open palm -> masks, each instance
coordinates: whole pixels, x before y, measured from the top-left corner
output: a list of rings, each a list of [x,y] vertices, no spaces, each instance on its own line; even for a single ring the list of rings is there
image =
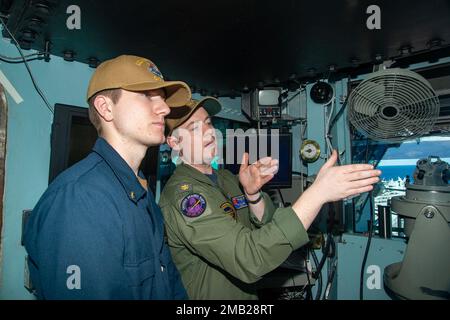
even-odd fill
[[[239,173],[239,180],[243,187],[245,192],[250,195],[258,192],[266,183],[272,179],[278,170],[278,160],[267,157],[261,159],[257,161],[251,165],[248,164],[249,158],[248,152],[243,154],[243,155]]]

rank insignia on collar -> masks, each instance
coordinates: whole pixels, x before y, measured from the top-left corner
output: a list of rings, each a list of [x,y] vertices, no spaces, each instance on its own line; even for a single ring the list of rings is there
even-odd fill
[[[191,191],[192,189],[192,185],[187,183],[183,183],[185,184],[181,184],[179,187],[179,190],[183,192]]]
[[[204,213],[206,209],[207,204],[205,199],[202,195],[195,193],[194,194],[190,194],[183,198],[182,202],[181,203],[181,213],[187,217],[192,218],[198,217]]]
[[[232,202],[233,205],[236,210],[242,209],[243,208],[248,207],[248,204],[246,200],[244,195],[238,195],[240,196],[233,197],[231,198]]]
[[[236,219],[236,211],[232,204],[228,202],[226,202],[222,204],[221,203],[220,208],[224,210],[225,213],[229,215],[233,218]]]

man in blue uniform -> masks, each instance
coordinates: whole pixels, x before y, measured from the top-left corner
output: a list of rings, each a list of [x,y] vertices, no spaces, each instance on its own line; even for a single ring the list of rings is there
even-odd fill
[[[29,255],[29,265],[32,283],[36,287],[38,298],[45,299],[183,299],[187,297],[178,272],[172,261],[168,247],[164,242],[163,219],[152,193],[147,187],[139,167],[148,147],[161,144],[164,140],[164,118],[169,112],[169,107],[183,106],[190,98],[190,89],[185,83],[164,81],[162,74],[150,60],[134,56],[119,56],[100,65],[92,76],[88,89],[89,117],[100,135],[91,153],[84,159],[58,176],[45,192],[34,209],[26,226],[24,242]]]

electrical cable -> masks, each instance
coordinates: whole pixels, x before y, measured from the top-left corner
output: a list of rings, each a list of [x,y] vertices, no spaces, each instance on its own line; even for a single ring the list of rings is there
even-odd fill
[[[303,288],[302,290],[306,290],[305,289],[307,285],[310,293],[311,287],[311,280],[309,275],[309,271],[310,271],[308,266],[308,262],[307,258],[309,251],[310,250],[306,249],[306,256],[304,258],[306,270],[307,279],[307,283]],[[309,295],[307,292],[307,296],[312,297],[312,295]]]
[[[337,121],[340,117],[345,109],[347,105],[349,96],[347,96],[342,106],[331,121],[329,130],[331,131],[334,126],[335,125]]]
[[[315,300],[319,300],[321,295],[322,289],[322,276],[321,271],[319,272],[317,272],[319,262],[316,254],[314,250],[311,250],[311,255],[313,259],[314,263],[316,267],[316,271],[313,275],[314,278],[317,279],[318,286],[317,288],[316,297],[313,299]]]
[[[26,58],[24,55],[22,50],[18,42],[9,29],[2,18],[0,16],[0,21],[4,28],[10,36],[14,43],[17,49],[18,50],[32,81],[34,87],[37,92],[40,96],[51,113],[54,114],[54,111],[52,107],[39,87],[36,82],[33,75]]]
[[[304,179],[303,172],[304,166],[301,160],[302,160],[300,156],[300,172],[298,172],[300,176],[300,190],[301,194],[303,194],[305,186],[304,183]],[[303,123],[300,123],[300,142],[302,143],[304,140],[304,134],[305,132],[303,128]],[[307,122],[305,122],[305,127],[307,126]],[[305,176],[307,177],[306,173]]]
[[[328,204],[330,205],[329,216],[329,223],[327,227],[327,239],[323,253],[320,261],[317,267],[316,273],[318,272],[321,276],[323,267],[328,257],[335,255],[335,245],[332,233],[335,221],[335,208],[336,202]],[[326,129],[325,133],[325,137],[327,148],[328,158],[330,157],[334,149],[333,148],[332,139],[330,134],[331,130],[331,119],[333,115],[334,111],[335,103],[335,95],[333,92],[333,97],[327,105],[331,102],[331,107],[330,112],[325,124]],[[322,292],[322,283],[319,291],[317,292],[316,296],[316,300],[319,300]],[[330,270],[328,270],[327,286],[330,279]],[[338,153],[338,164],[340,164],[340,158]],[[331,246],[333,246],[332,255],[330,251]]]
[[[302,92],[301,88],[300,88],[298,89],[297,89],[295,93],[290,97],[286,98],[286,100],[281,103],[283,103],[287,102],[288,103],[291,101]]]
[[[328,158],[332,153],[334,149],[333,148],[331,132],[332,128],[333,128],[331,119],[333,116],[334,111],[335,107],[336,98],[335,93],[335,89],[333,89],[333,96],[331,100],[324,106],[326,106],[331,103],[331,109],[329,113],[329,115],[326,121],[325,128],[325,141],[327,148]],[[337,164],[340,165],[341,163],[340,159],[340,155],[338,154],[337,160]],[[336,117],[332,118],[336,120]]]
[[[337,259],[336,259],[332,262],[334,262],[330,268],[331,270],[330,274],[329,274],[327,283],[325,287],[325,290],[322,300],[328,300],[329,292],[330,294],[332,284],[336,273],[337,263]]]
[[[7,60],[1,57],[0,56],[0,61],[2,61],[6,63],[13,64],[17,64],[24,63],[24,61],[22,60]],[[36,60],[40,60],[44,58],[42,57],[35,57],[33,58],[27,58],[26,62],[27,61],[28,62]]]
[[[326,129],[325,138],[328,149],[329,154],[331,155],[333,148],[332,146],[330,132],[331,134],[330,122],[331,124],[331,119],[333,115],[335,104],[335,97],[333,94],[333,97],[330,102],[331,102],[331,109],[328,117],[326,123]]]
[[[361,267],[360,278],[360,300],[363,300],[364,286],[363,287],[364,280],[365,266],[367,261],[368,253],[370,248],[373,231],[373,222],[374,218],[373,209],[373,195],[372,191],[370,191],[369,196],[370,213],[370,217],[368,229],[368,239],[366,245],[365,251]],[[367,138],[366,152],[366,156],[365,163],[369,162],[368,161],[368,158],[369,142]]]
[[[330,203],[329,220],[329,224],[327,227],[327,238],[324,250],[323,249],[323,254],[320,261],[317,266],[316,271],[316,276],[319,272],[321,275],[323,267],[328,257],[334,257],[336,252],[335,241],[334,243],[333,235],[332,233],[335,221],[334,217],[335,213],[334,208],[335,202],[332,203]],[[330,248],[332,248],[332,251],[330,251]]]
[[[23,58],[21,57],[10,57],[0,54],[0,58],[5,60],[6,61],[8,60],[12,62],[15,61],[23,62]],[[38,57],[42,56],[43,59],[44,52],[38,52],[36,53],[35,53],[24,55],[24,58]]]
[[[283,205],[284,208],[285,204],[283,196],[280,189],[278,187],[277,189],[280,196],[280,199]]]
[[[327,255],[332,258],[334,259],[328,264],[328,268],[327,281],[325,287],[325,291],[322,300],[327,300],[328,298],[329,293],[331,289],[332,283],[334,279],[335,270],[337,266],[336,245],[336,244],[332,235],[330,238],[331,248],[331,252]]]
[[[369,229],[368,231],[369,233],[367,242],[361,268],[360,281],[360,300],[363,300],[363,288],[364,276],[365,266],[367,261],[368,253],[370,248],[373,231],[373,221],[374,217],[373,213],[372,194],[372,192],[370,192],[370,197],[369,201],[370,207],[370,216]]]
[[[316,273],[321,273],[324,265],[329,254],[331,245],[332,237],[331,233],[327,235],[327,239],[324,250],[323,254],[319,263],[316,270]]]

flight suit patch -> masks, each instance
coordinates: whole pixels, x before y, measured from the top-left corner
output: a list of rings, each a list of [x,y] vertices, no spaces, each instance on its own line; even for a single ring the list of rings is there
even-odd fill
[[[233,218],[236,219],[236,213],[235,209],[231,203],[227,202],[226,202],[222,204],[221,203],[220,208],[224,210],[225,213],[229,215]]]
[[[231,198],[234,208],[237,210],[247,207],[248,207],[248,204],[246,200],[244,195],[238,195],[240,196],[233,197]]]
[[[190,194],[183,198],[181,202],[181,212],[187,217],[193,218],[198,217],[204,213],[206,209],[207,204],[205,199],[202,195],[195,193],[194,194]]]

